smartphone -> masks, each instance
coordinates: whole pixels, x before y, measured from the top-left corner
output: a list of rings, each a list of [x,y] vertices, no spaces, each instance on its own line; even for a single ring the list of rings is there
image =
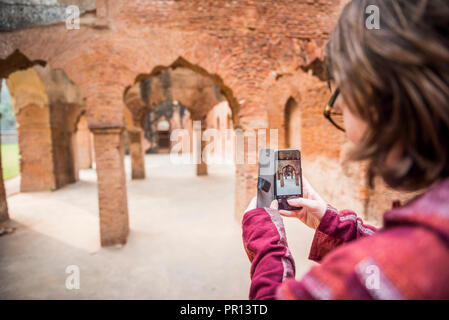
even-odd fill
[[[291,207],[287,202],[288,199],[294,198],[303,197],[302,177],[301,158],[300,151],[291,149],[292,150],[277,150],[275,154],[275,186],[274,195],[279,204],[279,209],[286,210],[298,210],[298,207]]]

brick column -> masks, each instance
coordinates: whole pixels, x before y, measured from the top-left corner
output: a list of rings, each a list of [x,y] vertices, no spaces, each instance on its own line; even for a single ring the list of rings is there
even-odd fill
[[[240,222],[243,216],[245,210],[253,197],[257,195],[258,161],[258,156],[259,148],[268,147],[276,149],[277,148],[276,143],[267,140],[269,137],[258,136],[258,129],[266,130],[265,122],[256,120],[246,120],[245,123],[241,126],[241,130],[236,131],[236,148],[235,152],[236,166],[235,195],[235,214],[236,220]],[[252,141],[256,143],[256,146],[249,143],[250,139],[249,137],[254,135],[257,139]],[[265,139],[266,145],[259,145],[259,139]],[[241,144],[241,139],[243,139],[243,151]]]
[[[98,189],[100,228],[101,245],[106,246],[126,243],[129,230],[128,209],[127,200],[126,181],[124,165],[124,161],[123,128],[91,128],[94,135],[94,140],[96,160],[96,168],[98,179]]]
[[[16,115],[16,120],[18,124],[18,140],[20,151],[20,172],[21,176],[20,183],[20,192],[26,192],[45,191],[56,190],[58,186],[55,173],[56,169],[55,167],[56,163],[54,155],[55,153],[52,137],[52,129],[50,123],[50,117],[49,108],[45,108],[37,105],[32,105],[24,108]]]
[[[128,131],[129,143],[130,154],[131,158],[132,170],[132,179],[145,179],[145,160],[143,144],[143,130],[134,130],[132,131]]]
[[[2,164],[1,151],[0,154],[0,223],[9,219],[8,209],[6,197],[6,193],[4,185],[2,170]],[[1,145],[1,136],[0,138],[0,147]],[[0,84],[0,92],[1,90],[1,82]],[[1,119],[1,113],[0,115],[0,121]]]
[[[235,192],[235,216],[236,220],[240,222],[243,216],[245,210],[250,202],[251,199],[257,195],[257,187],[258,165],[241,164],[237,164],[236,167]]]
[[[193,153],[194,157],[196,157],[196,170],[197,176],[205,176],[208,174],[207,165],[202,159],[203,151],[206,145],[206,142],[202,140],[203,135],[206,128],[206,118],[201,121],[201,126],[199,125],[199,121],[194,121],[193,128],[193,148],[197,148],[199,146],[199,150],[194,150]]]
[[[77,133],[75,132],[76,133],[71,133],[70,138],[71,138],[70,147],[72,158],[72,162],[73,166],[72,167],[73,173],[73,177],[75,181],[79,181],[79,173],[80,167],[79,169],[78,152]]]

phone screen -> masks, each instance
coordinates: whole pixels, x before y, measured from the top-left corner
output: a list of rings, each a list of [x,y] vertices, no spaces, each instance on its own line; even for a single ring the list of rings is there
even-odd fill
[[[301,168],[300,155],[299,150],[279,150],[278,153],[276,169],[276,196],[279,198],[286,198],[289,196],[302,196],[302,189]]]

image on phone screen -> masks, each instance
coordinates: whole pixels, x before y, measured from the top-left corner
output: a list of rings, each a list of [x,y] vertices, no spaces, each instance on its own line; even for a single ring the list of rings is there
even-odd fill
[[[276,190],[277,196],[302,195],[300,160],[298,155],[293,151],[279,151],[279,157],[277,162],[276,175]]]

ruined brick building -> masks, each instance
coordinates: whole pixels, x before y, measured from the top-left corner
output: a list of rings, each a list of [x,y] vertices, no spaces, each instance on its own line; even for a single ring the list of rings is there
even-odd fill
[[[373,219],[390,206],[392,198],[403,197],[379,185],[375,190],[369,190],[365,183],[362,165],[342,164],[348,146],[345,136],[327,123],[322,116],[323,108],[330,95],[325,76],[323,49],[346,0],[175,0],[171,1],[77,0],[21,1],[1,0],[0,65],[0,78],[6,78],[12,96],[18,124],[21,159],[22,191],[56,189],[77,180],[77,168],[90,167],[95,160],[98,177],[98,199],[102,245],[125,243],[129,231],[127,193],[124,165],[124,139],[126,135],[132,160],[133,178],[145,178],[144,159],[144,119],[150,109],[167,101],[175,101],[187,108],[190,120],[201,120],[211,127],[210,111],[224,102],[229,111],[218,111],[222,118],[216,126],[245,130],[279,129],[279,147],[301,147],[304,172],[315,187],[329,202],[340,208],[349,207]],[[257,164],[236,164],[235,214],[238,220],[256,190]],[[66,23],[66,6],[78,5],[81,16],[78,29]],[[7,218],[7,208],[2,181],[0,181],[1,218]],[[197,174],[207,174],[206,164],[199,164]],[[15,19],[17,12],[21,12],[21,19]],[[93,151],[90,142],[91,134],[93,138]]]

